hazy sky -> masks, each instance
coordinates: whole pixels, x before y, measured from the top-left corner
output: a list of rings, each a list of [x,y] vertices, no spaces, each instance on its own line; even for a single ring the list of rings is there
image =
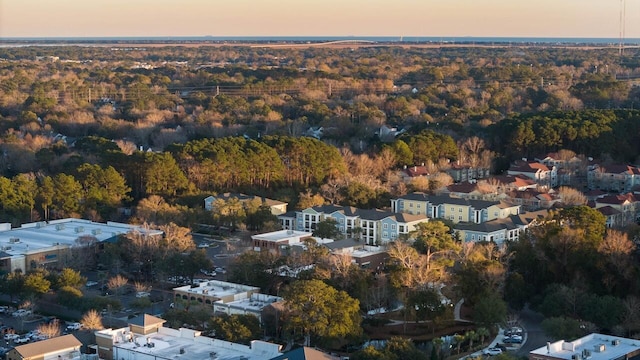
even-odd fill
[[[343,36],[497,36],[550,37],[619,37],[620,0],[298,0],[113,0],[109,1],[91,0],[0,0],[0,37],[166,36],[316,36],[320,35]],[[626,38],[640,38],[640,0],[626,0]]]

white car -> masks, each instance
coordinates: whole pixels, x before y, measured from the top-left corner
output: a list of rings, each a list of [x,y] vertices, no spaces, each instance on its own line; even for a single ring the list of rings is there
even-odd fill
[[[216,267],[215,270],[217,273],[226,274],[226,270],[224,268],[220,267]]]
[[[498,348],[487,348],[489,349],[485,349],[484,352],[485,355],[494,356],[502,354],[502,349]]]
[[[73,322],[75,323],[71,323],[65,328],[69,331],[71,331],[80,330],[83,326],[82,324],[78,322]]]
[[[32,312],[30,310],[20,309],[19,309],[12,313],[13,318],[14,317],[22,317],[26,316],[31,315]]]
[[[96,286],[99,283],[95,281],[88,281],[85,286],[88,287]]]
[[[17,344],[24,344],[29,342],[30,340],[30,338],[25,336],[21,337],[19,337],[15,339],[14,338],[14,343]]]
[[[137,292],[136,294],[136,298],[150,297],[148,296],[152,295],[148,292]]]
[[[16,339],[20,337],[18,334],[10,333],[8,333],[4,335],[4,340],[8,341]]]
[[[211,246],[207,243],[201,243],[197,245],[197,248],[208,248]]]

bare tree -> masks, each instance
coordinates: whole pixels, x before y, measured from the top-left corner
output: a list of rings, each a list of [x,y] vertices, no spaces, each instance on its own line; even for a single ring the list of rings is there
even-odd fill
[[[566,206],[574,206],[583,205],[587,204],[587,199],[585,195],[581,192],[573,188],[569,187],[563,187],[558,188],[558,193],[562,202]]]
[[[61,335],[61,329],[60,324],[58,320],[56,320],[51,322],[38,325],[37,329],[39,333],[47,337],[48,338],[53,338]]]
[[[128,284],[128,279],[120,275],[116,275],[116,276],[110,278],[107,283],[108,288],[113,290],[117,292],[119,292],[120,289]]]
[[[102,317],[95,309],[91,309],[85,313],[82,318],[81,322],[84,328],[90,330],[101,330],[105,328],[102,322]]]
[[[149,291],[150,287],[150,286],[141,282],[134,282],[134,284],[133,285],[137,293],[138,292],[144,292]]]

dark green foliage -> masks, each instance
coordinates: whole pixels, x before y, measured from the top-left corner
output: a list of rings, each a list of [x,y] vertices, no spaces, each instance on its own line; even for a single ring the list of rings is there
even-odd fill
[[[258,318],[252,315],[240,315],[236,314],[230,315],[223,314],[218,316],[212,317],[209,321],[209,327],[214,333],[213,337],[228,341],[249,345],[250,342],[261,337],[262,332]]]

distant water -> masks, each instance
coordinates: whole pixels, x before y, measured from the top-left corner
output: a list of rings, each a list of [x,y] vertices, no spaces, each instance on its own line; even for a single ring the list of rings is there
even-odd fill
[[[518,44],[585,44],[618,45],[620,40],[616,38],[534,37],[446,37],[382,36],[198,36],[178,36],[176,37],[30,37],[0,38],[0,44],[6,45],[13,44],[49,44],[86,43],[139,42],[159,43],[166,42],[263,42],[267,43],[280,42],[291,42],[295,43],[306,42],[316,42],[350,40],[362,40],[386,43],[398,42],[415,43],[434,43],[479,44],[498,43],[503,44],[507,43]],[[625,45],[640,45],[640,38],[628,38],[623,40]]]

